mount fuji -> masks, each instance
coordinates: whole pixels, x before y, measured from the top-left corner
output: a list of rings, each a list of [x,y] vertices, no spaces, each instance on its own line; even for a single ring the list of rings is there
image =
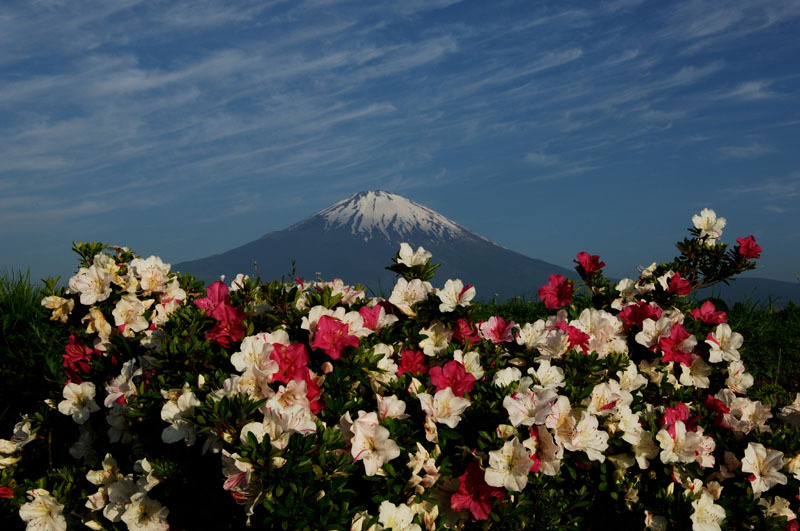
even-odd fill
[[[533,298],[540,286],[546,283],[550,274],[575,275],[573,271],[511,251],[469,230],[433,210],[395,194],[384,191],[365,191],[353,195],[283,230],[268,233],[256,240],[221,254],[178,264],[173,269],[192,274],[207,282],[219,279],[221,273],[231,280],[238,272],[254,276],[256,267],[261,280],[288,279],[293,259],[296,266],[295,274],[307,279],[314,279],[318,276],[325,280],[340,278],[348,284],[360,283],[369,288],[368,294],[389,296],[395,282],[395,274],[385,270],[404,241],[414,248],[421,246],[433,254],[432,262],[441,264],[432,283],[440,287],[449,278],[460,278],[463,282],[475,285],[479,298],[504,300],[518,295]]]

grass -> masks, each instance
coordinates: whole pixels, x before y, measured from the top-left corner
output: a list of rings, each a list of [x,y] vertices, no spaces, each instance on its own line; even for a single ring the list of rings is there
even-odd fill
[[[61,357],[67,338],[64,327],[55,325],[49,321],[49,311],[41,305],[41,300],[45,295],[43,288],[30,284],[29,272],[5,271],[0,276],[0,380],[3,384],[0,394],[0,438],[8,438],[13,425],[19,420],[20,414],[32,409],[31,400],[41,399],[43,379],[55,385],[62,378]]]

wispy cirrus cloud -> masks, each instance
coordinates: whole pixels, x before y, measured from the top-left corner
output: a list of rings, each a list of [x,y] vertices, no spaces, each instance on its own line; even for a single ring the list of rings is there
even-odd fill
[[[218,211],[220,219],[268,223],[297,207],[296,201],[272,199],[305,197],[314,207],[362,188],[394,188],[443,202],[446,189],[479,189],[508,196],[557,186],[562,179],[577,183],[615,182],[617,174],[655,175],[663,168],[701,160],[735,170],[736,161],[752,160],[768,166],[792,157],[783,138],[796,133],[797,77],[789,65],[800,46],[779,37],[799,23],[800,11],[789,0],[729,2],[692,1],[674,5],[628,0],[571,5],[509,1],[503,10],[488,4],[450,1],[385,3],[342,1],[179,0],[166,4],[137,1],[37,2],[10,0],[0,7],[0,190],[9,197],[36,198],[66,227],[94,205],[117,203],[118,218],[136,217],[142,209],[164,226],[200,211]],[[27,198],[5,208],[2,220],[12,229],[30,221]],[[94,214],[98,220],[110,211],[98,207]],[[168,213],[157,208],[175,200]],[[771,49],[770,59],[754,51]],[[191,223],[177,222],[190,233]],[[788,209],[778,198],[770,203]],[[120,221],[117,230],[132,230]]]
[[[761,157],[765,155],[777,152],[777,149],[773,146],[757,141],[752,141],[746,145],[726,146],[719,148],[720,153],[726,158],[739,159],[747,159]]]
[[[765,80],[756,80],[741,83],[735,88],[723,95],[723,97],[742,100],[762,100],[775,97],[778,94],[768,89],[773,82]]]

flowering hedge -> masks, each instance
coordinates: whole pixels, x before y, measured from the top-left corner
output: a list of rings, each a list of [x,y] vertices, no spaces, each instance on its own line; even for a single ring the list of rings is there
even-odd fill
[[[207,529],[264,528],[381,530],[528,528],[535,529],[588,528],[608,516],[624,528],[726,528],[795,529],[800,469],[800,393],[793,404],[765,404],[745,396],[753,382],[739,356],[743,340],[710,301],[695,308],[687,294],[752,268],[761,250],[751,235],[730,248],[719,240],[726,221],[707,209],[697,216],[674,261],[649,266],[639,276],[613,285],[603,277],[600,258],[581,251],[574,260],[586,294],[581,305],[573,282],[555,274],[537,293],[551,313],[546,319],[517,324],[497,315],[484,320],[475,319],[475,288],[453,278],[434,289],[431,254],[403,243],[390,269],[399,275],[389,299],[367,298],[361,289],[335,281],[262,282],[241,276],[205,287],[188,275],[175,274],[157,257],[142,259],[125,248],[76,243],[82,266],[69,283],[41,301],[70,332],[63,356],[63,383],[36,382],[49,396],[39,409],[22,417],[8,440],[0,440],[0,496],[30,529],[59,529],[81,524],[94,529]]]

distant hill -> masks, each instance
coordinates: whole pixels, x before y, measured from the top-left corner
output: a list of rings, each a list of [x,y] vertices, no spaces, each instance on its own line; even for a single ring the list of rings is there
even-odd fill
[[[791,283],[761,278],[745,278],[737,278],[727,286],[721,284],[699,291],[694,295],[699,299],[712,296],[720,298],[730,304],[741,302],[757,303],[762,306],[767,304],[771,301],[775,307],[783,307],[791,301],[800,305],[800,282]]]
[[[296,275],[313,280],[318,274],[325,280],[340,278],[346,283],[366,285],[375,295],[392,293],[396,274],[385,270],[404,241],[415,248],[420,245],[433,254],[432,262],[441,264],[433,281],[434,286],[441,287],[448,278],[457,278],[476,287],[479,299],[489,300],[496,296],[499,301],[519,295],[533,297],[540,286],[546,283],[550,274],[575,275],[574,271],[520,254],[499,245],[465,228],[441,214],[398,195],[383,191],[367,191],[355,194],[283,230],[268,233],[256,240],[221,254],[177,264],[173,269],[193,274],[204,281],[217,280],[222,273],[229,279],[239,272],[254,276],[254,261],[263,280],[281,279],[290,273],[292,259],[296,264]]]
[[[230,280],[238,273],[255,275],[254,262],[263,281],[289,277],[293,259],[296,264],[296,275],[313,280],[319,275],[325,280],[340,278],[348,284],[362,283],[375,295],[389,295],[395,283],[395,274],[385,270],[404,241],[413,247],[422,246],[433,254],[433,262],[441,264],[432,283],[441,287],[448,278],[458,278],[477,287],[477,299],[502,301],[517,296],[535,299],[538,288],[547,282],[550,274],[561,274],[569,278],[578,278],[575,271],[512,251],[467,229],[437,212],[398,195],[383,191],[365,191],[353,195],[283,230],[268,233],[256,240],[223,253],[174,265],[175,270],[190,273],[207,282],[217,280],[222,273]],[[765,302],[772,298],[779,307],[791,300],[800,304],[800,284],[748,277],[735,280],[730,286],[720,285],[697,293],[698,298],[717,296],[730,304],[747,300]]]

